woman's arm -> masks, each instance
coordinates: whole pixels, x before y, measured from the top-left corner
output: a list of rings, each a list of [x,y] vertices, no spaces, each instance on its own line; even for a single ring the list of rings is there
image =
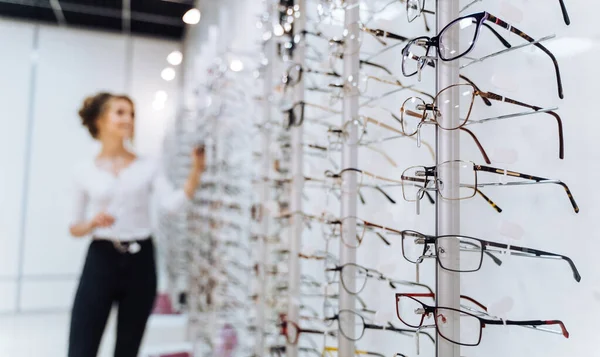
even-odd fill
[[[188,199],[192,199],[198,186],[200,182],[200,175],[205,169],[205,152],[203,147],[199,147],[194,149],[192,153],[192,167],[189,174],[184,187],[184,191]]]
[[[76,178],[73,183],[73,213],[72,211],[73,219],[71,224],[69,227],[69,231],[72,236],[77,238],[85,236],[93,232],[94,229],[100,227],[106,227],[111,226],[114,222],[114,217],[102,212],[98,214],[91,220],[87,221],[85,215],[88,203],[88,196],[85,190]]]
[[[201,148],[195,148],[192,153],[192,166],[182,189],[175,189],[160,169],[154,183],[154,190],[158,197],[162,209],[169,213],[175,213],[181,210],[186,202],[193,199],[196,190],[200,182],[200,176],[205,168],[205,159],[204,150]]]
[[[95,216],[92,220],[79,223],[72,224],[70,227],[70,232],[72,236],[77,237],[82,237],[87,235],[93,232],[93,230],[99,227],[107,227],[111,226],[114,222],[114,217],[102,212]]]

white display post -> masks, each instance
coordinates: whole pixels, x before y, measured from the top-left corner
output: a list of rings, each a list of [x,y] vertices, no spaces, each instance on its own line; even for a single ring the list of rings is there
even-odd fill
[[[359,103],[358,87],[346,84],[355,82],[359,74],[360,64],[359,60],[360,50],[360,42],[356,40],[361,38],[359,33],[360,29],[359,24],[360,19],[359,8],[359,0],[345,0],[344,38],[343,75],[346,89],[344,93],[343,106],[342,125],[358,119]],[[356,217],[357,213],[356,176],[346,171],[342,176],[343,184],[341,203],[341,218],[350,217]],[[341,242],[356,242],[356,220],[345,220],[341,231],[340,252],[339,257],[340,265],[356,262],[356,248],[351,248]],[[358,125],[346,125],[348,136],[342,150],[342,168],[356,168],[358,157],[357,145],[358,133]],[[348,293],[340,283],[339,286],[339,309],[355,311],[355,296]],[[338,340],[339,356],[355,356],[355,343],[339,333]],[[339,321],[340,332],[344,324],[344,331],[354,331],[355,320],[345,318]],[[354,290],[355,281],[347,282],[347,289]]]
[[[275,42],[274,38],[270,38],[264,46],[264,55],[267,61],[263,74],[262,116],[264,124],[261,131],[261,149],[262,155],[260,167],[260,179],[262,180],[260,190],[260,208],[259,212],[260,222],[258,245],[258,280],[259,284],[257,294],[257,309],[256,334],[255,356],[262,357],[266,355],[265,344],[266,312],[267,281],[266,280],[267,275],[265,270],[267,269],[269,256],[268,247],[266,240],[269,234],[269,221],[271,212],[267,211],[267,203],[270,198],[269,175],[271,168],[271,160],[270,149],[272,138],[272,134],[270,125],[271,119],[271,100],[273,85],[273,64],[275,57]],[[277,10],[273,0],[266,0],[266,10],[270,14],[269,18],[277,17]]]
[[[447,271],[441,268],[438,263],[436,277],[436,299],[437,306],[460,308],[460,274]],[[442,199],[438,193],[436,204],[436,235],[460,234],[460,201]],[[460,159],[459,130],[442,130],[437,126],[437,163]],[[443,127],[456,127],[460,119],[458,108],[454,108],[459,102],[458,91],[444,91],[449,92],[437,100],[438,109],[443,115],[438,119]],[[436,93],[450,85],[458,83],[459,77],[459,61],[444,62],[438,58],[436,67],[437,73]],[[436,4],[437,26],[438,31],[450,22],[459,16],[459,0],[438,0]],[[447,265],[459,264],[459,243],[450,244],[438,240],[438,254],[440,261],[446,261]],[[437,179],[444,184],[445,193],[458,192],[460,179],[458,168],[457,170],[444,170],[439,173]],[[436,357],[460,357],[460,346],[452,343],[441,337],[438,332],[437,336],[436,351]],[[445,336],[453,336],[460,337],[460,316],[446,316],[446,324],[438,324]],[[446,47],[459,42],[458,31],[444,39]],[[442,249],[445,253],[439,254]]]
[[[289,245],[289,272],[288,295],[288,307],[287,320],[299,324],[300,282],[301,269],[299,255],[301,247],[304,219],[302,213],[302,195],[304,183],[303,138],[303,126],[291,125],[291,167],[292,181],[290,205],[290,212],[292,212]],[[301,36],[306,24],[306,11],[305,0],[295,0],[298,17],[294,21],[293,26],[294,36]],[[299,116],[302,109],[302,104],[304,100],[304,83],[302,79],[294,88],[294,103],[299,103],[294,109]],[[293,55],[293,61],[302,65],[305,63],[305,52],[303,44],[295,44]],[[298,345],[287,343],[286,352],[286,357],[298,357]]]

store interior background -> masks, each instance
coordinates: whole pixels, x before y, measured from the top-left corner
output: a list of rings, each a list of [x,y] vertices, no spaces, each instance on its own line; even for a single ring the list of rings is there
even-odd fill
[[[184,28],[181,38],[154,28],[154,33],[128,33],[91,28],[67,21],[68,25],[14,17],[13,2],[0,2],[0,40],[4,47],[0,62],[4,79],[0,83],[0,119],[5,129],[0,134],[0,281],[0,357],[63,356],[67,335],[69,310],[88,242],[68,236],[70,171],[74,163],[91,158],[99,148],[79,123],[76,110],[85,96],[100,90],[130,93],[136,103],[136,150],[143,155],[159,155],[172,132],[178,113],[198,107],[202,101],[195,90],[216,57],[242,61],[246,68],[257,68],[262,32],[255,24],[266,6],[259,0],[200,1],[201,23]],[[543,42],[558,58],[566,99],[557,98],[554,70],[549,58],[531,46],[472,65],[462,72],[484,89],[545,108],[557,107],[564,126],[565,160],[559,160],[556,121],[542,114],[472,126],[495,166],[544,177],[558,178],[568,184],[582,212],[574,214],[562,187],[551,185],[487,188],[486,193],[504,209],[499,215],[478,197],[461,203],[461,231],[466,235],[564,254],[572,258],[583,277],[580,283],[574,281],[566,263],[504,256],[501,268],[485,261],[481,272],[461,275],[462,292],[484,303],[497,315],[511,319],[562,320],[571,334],[570,338],[512,327],[486,326],[480,347],[462,349],[463,356],[600,356],[594,341],[599,330],[594,317],[600,315],[600,271],[596,266],[595,252],[600,250],[595,221],[600,215],[597,187],[600,170],[600,151],[595,146],[600,128],[596,116],[598,66],[600,31],[594,27],[598,4],[565,0],[572,24],[565,27],[558,5],[544,0],[484,0],[471,7],[468,12],[489,11],[535,38],[556,34],[556,38]],[[358,217],[390,227],[434,234],[435,210],[423,201],[419,217],[413,204],[398,198],[394,207],[375,194],[367,193],[367,205],[359,205]],[[373,151],[360,149],[359,168],[384,176],[398,178],[405,167],[435,163],[424,145],[419,149],[411,139],[377,144],[399,164],[395,168]],[[375,240],[365,242],[358,251],[358,263],[404,280],[414,279],[414,267],[403,259],[398,244],[388,247]],[[155,316],[151,321],[144,347],[146,352],[163,345],[184,342],[185,316],[169,317]],[[369,22],[369,27],[380,28],[409,37],[425,35],[422,20],[407,24],[403,7],[395,4]],[[415,357],[414,340],[387,332],[369,332],[356,346],[390,355],[398,351]],[[393,292],[384,283],[370,282],[361,297],[371,306],[382,306],[378,318],[402,325],[396,318]],[[404,84],[417,84],[421,89],[434,92],[435,71],[425,71],[421,83],[401,77],[400,46],[376,59],[390,68]],[[304,211],[319,214],[324,207],[339,215],[339,204],[308,187]],[[461,134],[461,158],[483,164],[482,156],[469,138]],[[476,109],[485,117],[522,111],[502,102],[487,108],[476,102]],[[488,33],[482,33],[474,55],[500,50],[499,43]],[[327,161],[305,159],[308,176],[318,176],[331,167]],[[305,127],[305,143],[324,143],[327,138],[321,127]],[[396,111],[409,94],[402,92],[379,101],[377,105]],[[304,249],[324,249],[317,228],[304,234]],[[421,270],[422,282],[435,286],[432,261]],[[303,262],[303,272],[320,278],[323,274],[321,265]],[[393,125],[383,110],[366,108],[364,114]],[[108,328],[101,356],[111,356],[113,327]],[[172,67],[166,57],[175,50],[183,52],[184,62]],[[330,36],[340,35],[343,28],[324,24],[319,29]],[[307,102],[328,104],[328,98],[307,92]],[[168,66],[176,70],[175,79],[165,82],[160,73]],[[376,52],[381,45],[365,37],[365,51]],[[421,339],[421,356],[431,356],[434,349]],[[383,84],[369,84],[375,95],[390,89]],[[433,130],[426,128],[422,139],[434,146]],[[389,1],[367,1],[366,8],[377,9]],[[260,115],[239,111],[239,116],[254,120]],[[168,94],[165,102],[157,103],[158,90]],[[192,6],[180,4],[175,19]],[[326,53],[327,43],[309,42]],[[512,44],[522,43],[518,36],[506,35]],[[322,301],[306,302],[321,312]],[[316,3],[309,0],[309,13],[316,13]],[[325,66],[325,62],[307,62],[314,68]],[[165,6],[165,1],[151,0],[156,7]],[[327,81],[314,76],[315,83],[325,85]],[[161,289],[169,285],[162,274]],[[426,5],[433,10],[433,0]],[[258,86],[245,89],[259,91]]]

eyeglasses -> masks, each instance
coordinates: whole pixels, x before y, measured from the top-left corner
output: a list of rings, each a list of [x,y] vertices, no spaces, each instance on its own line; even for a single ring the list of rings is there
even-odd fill
[[[295,345],[298,343],[299,338],[301,333],[310,334],[318,334],[322,335],[326,333],[325,331],[312,329],[304,329],[299,327],[297,323],[290,321],[285,321],[281,323],[281,334],[285,336],[288,343]]]
[[[451,22],[442,29],[437,36],[431,37],[426,36],[413,39],[402,49],[402,71],[405,76],[412,76],[421,71],[425,64],[430,62],[432,58],[428,57],[431,47],[436,47],[438,56],[443,61],[452,61],[460,58],[472,51],[478,38],[481,27],[492,28],[484,26],[486,20],[506,29],[511,32],[521,37],[540,49],[550,57],[554,65],[557,81],[559,98],[564,98],[561,78],[557,60],[553,54],[545,47],[528,35],[497,17],[486,12],[478,13],[461,17]],[[497,37],[502,41],[505,46],[510,49],[511,45],[498,34],[492,30]],[[453,41],[454,36],[460,36],[461,39],[472,39],[464,41]]]
[[[407,90],[430,97],[428,93],[419,90],[415,88],[412,85],[408,86],[403,85],[400,81],[392,76],[389,76],[392,78],[383,78],[366,74],[359,72],[358,74],[342,81],[333,82],[328,85],[330,96],[329,105],[335,105],[345,97],[358,95],[361,97],[368,99],[367,103],[377,100],[379,100],[403,90]],[[395,86],[397,89],[385,93],[377,97],[367,96],[367,92],[369,91],[369,84],[374,81],[381,83]]]
[[[275,357],[284,357],[286,354],[286,348],[288,348],[284,345],[275,345],[277,346],[273,346],[269,347],[269,352],[270,356]],[[316,357],[321,357],[321,354],[317,349],[308,347],[298,347],[299,352],[305,353]]]
[[[536,184],[554,184],[562,186],[568,197],[575,213],[579,213],[579,208],[571,193],[567,185],[561,181],[531,175],[488,166],[478,165],[472,162],[457,160],[444,162],[436,166],[427,167],[421,166],[416,166],[406,169],[401,175],[404,199],[408,201],[418,201],[422,199],[424,190],[434,190],[438,192],[442,198],[450,200],[459,200],[471,198],[479,194],[499,212],[501,212],[497,205],[481,192],[478,188],[490,186],[512,186]],[[494,174],[520,178],[529,181],[511,182],[483,183],[478,179],[478,172],[485,172]],[[453,182],[458,185],[458,189],[453,190],[453,183],[446,183],[436,178],[440,176],[445,177],[446,173],[455,175],[456,179],[460,178],[460,182]]]
[[[402,131],[382,122],[367,116],[360,116],[352,120],[347,121],[341,128],[337,127],[330,127],[328,130],[328,139],[331,145],[339,145],[343,143],[346,143],[350,145],[358,145],[367,146],[385,141],[403,138],[407,138],[410,140],[417,140],[412,137],[405,135]],[[369,130],[374,129],[375,128],[381,128],[396,135],[389,137],[376,139],[368,137]],[[427,147],[431,157],[435,159],[435,154],[432,146],[428,143],[422,140],[421,144]],[[350,138],[350,134],[355,126],[358,134],[356,140]],[[394,119],[400,123],[401,119],[396,116],[392,113],[390,113]]]
[[[438,307],[426,305],[416,297],[432,297],[432,294],[419,294],[401,293],[396,295],[396,306],[398,318],[406,325],[414,328],[431,327],[435,326],[437,331],[440,336],[449,341],[456,344],[466,346],[476,346],[480,344],[483,328],[487,325],[511,325],[529,327],[552,325],[559,325],[564,337],[568,339],[569,335],[562,321],[558,320],[540,321],[542,320],[529,320],[521,321],[483,318],[469,312],[463,310],[446,307]],[[452,330],[445,327],[452,321],[459,321],[460,327],[460,333],[457,334]]]
[[[339,294],[328,295],[330,294],[325,294],[323,306],[323,315],[325,318],[324,323],[328,326],[332,325],[334,320],[327,320],[327,317],[335,316],[335,314],[339,309],[339,305],[335,305],[330,302],[330,300],[339,300]],[[360,308],[356,310],[364,314],[376,314],[377,311],[368,308],[365,301],[358,295],[354,297],[359,304]],[[327,288],[331,288],[334,284],[338,284],[338,282],[331,282],[333,283],[328,283]]]
[[[364,34],[368,34],[369,35],[383,46],[387,46],[387,43],[383,39],[387,38],[403,42],[409,40],[409,38],[387,31],[380,29],[369,28],[360,22],[356,22],[347,26],[344,30],[342,39],[334,38],[329,41],[330,49],[330,53],[335,56],[352,54],[346,50],[349,48],[354,48],[357,52],[362,45]],[[352,26],[356,31],[350,31]]]
[[[385,234],[387,231],[391,232],[395,232],[395,231],[380,225],[369,222],[353,216],[335,220],[331,219],[326,222],[326,226],[329,226],[329,231],[323,231],[326,240],[334,238],[340,237],[343,244],[351,248],[358,248],[362,243],[367,232],[373,233],[379,237],[388,247],[391,243],[386,239]],[[341,234],[344,227],[355,223],[356,227],[356,239],[348,241],[349,238],[347,234]]]
[[[449,271],[458,272],[474,272],[480,270],[484,259],[484,255],[488,257],[494,261],[496,265],[500,266],[503,262],[492,253],[506,254],[523,257],[549,259],[565,260],[569,265],[573,273],[574,279],[580,283],[581,277],[572,259],[566,256],[530,248],[522,247],[487,241],[471,237],[459,235],[430,236],[415,231],[407,230],[402,232],[402,250],[404,258],[408,261],[415,264],[420,264],[424,258],[436,258],[442,268]],[[457,245],[458,243],[460,260],[449,262],[444,259],[438,259],[445,256],[445,251],[444,247]]]
[[[424,334],[434,343],[436,342],[430,334],[413,330],[396,328],[389,322],[389,326],[385,326],[367,323],[365,321],[364,317],[351,310],[340,310],[339,313],[332,317],[328,318],[325,320],[338,321],[339,330],[344,337],[352,341],[358,341],[363,337],[366,329],[377,330],[384,331],[382,330],[387,330],[410,336],[416,333],[420,333]]]
[[[394,199],[384,188],[388,190],[397,188],[401,188],[403,181],[392,179],[376,175],[367,171],[354,168],[346,168],[337,173],[328,170],[324,173],[326,177],[334,178],[338,180],[337,184],[341,192],[350,193],[358,193],[361,200],[364,204],[364,199],[360,193],[360,190],[364,187],[372,188],[383,194],[391,204],[397,203]],[[432,196],[427,192],[425,192],[430,203],[434,204],[435,202]]]
[[[322,110],[330,113],[337,114],[341,114],[341,112],[327,107],[316,104],[309,103],[304,101],[300,101],[292,104],[286,103],[282,104],[281,108],[283,115],[283,125],[286,130],[290,129],[293,126],[300,126],[303,124],[305,117],[305,107],[310,107]],[[300,113],[296,113],[298,106],[300,109]]]
[[[377,184],[377,181],[390,183],[394,183],[400,185],[402,181],[399,181],[383,178],[362,170],[353,168],[348,168],[336,173],[330,170],[326,170],[324,174],[326,178],[335,180],[334,187],[345,193],[360,193],[361,188],[371,188],[381,193],[390,203],[394,204],[397,202]]]
[[[430,105],[421,98],[417,97],[411,97],[405,100],[401,108],[401,127],[404,134],[410,136],[417,134],[423,124],[430,122],[445,130],[450,130],[463,129],[465,125],[487,122],[496,119],[504,118],[504,116],[478,120],[470,120],[471,117],[479,117],[481,116],[473,113],[473,107],[476,97],[480,97],[497,101],[509,103],[535,110],[531,112],[519,114],[520,116],[538,113],[543,108],[528,104],[490,92],[484,92],[480,90],[472,83],[468,83],[452,85],[441,90]],[[444,96],[449,96],[456,97],[455,94],[464,101],[455,107],[460,111],[460,122],[452,125],[446,125],[436,120],[441,114],[438,109],[438,99]],[[552,116],[557,120],[559,140],[559,158],[564,159],[564,145],[562,120],[559,115],[552,111],[542,111]],[[479,147],[481,147],[476,137],[471,132],[471,135]],[[490,163],[488,158],[485,163]],[[432,112],[431,116],[428,112]]]
[[[318,74],[326,76],[337,77],[341,77],[341,75],[336,72],[332,71],[322,71],[309,68],[303,66],[299,64],[292,64],[284,73],[281,79],[281,82],[284,87],[284,93],[290,87],[296,86],[302,80],[304,72],[309,73]]]
[[[414,287],[418,286],[426,288],[429,292],[433,292],[427,285],[403,280],[394,280],[385,276],[384,274],[374,269],[369,269],[354,263],[347,263],[343,265],[333,265],[326,269],[326,279],[328,283],[334,282],[338,277],[345,291],[352,295],[356,295],[360,293],[364,290],[368,279],[374,279],[387,282],[392,289],[396,289],[398,285],[404,285]]]
[[[433,11],[425,10],[425,4],[426,0],[407,0],[406,3],[408,22],[412,22],[423,13],[432,14],[436,14]],[[563,0],[559,0],[560,5],[564,21],[566,25],[570,25],[570,19],[565,5]],[[460,10],[463,11],[466,7]]]

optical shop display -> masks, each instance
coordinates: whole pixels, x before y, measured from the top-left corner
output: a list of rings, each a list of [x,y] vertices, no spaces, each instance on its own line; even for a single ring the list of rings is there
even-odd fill
[[[556,283],[576,284],[583,280],[572,253],[553,247],[553,241],[571,239],[559,227],[562,223],[543,216],[552,210],[578,218],[577,185],[558,170],[569,154],[568,120],[556,105],[564,97],[559,55],[548,42],[556,35],[543,32],[531,19],[551,23],[553,29],[569,25],[568,0],[526,2],[523,9],[540,11],[519,21],[490,0],[266,0],[256,23],[258,42],[255,54],[223,47],[216,61],[205,67],[205,79],[195,92],[199,103],[180,124],[180,139],[192,146],[202,138],[210,165],[189,216],[173,227],[189,249],[170,248],[170,274],[186,284],[191,334],[199,356],[326,356],[467,357],[513,355],[524,341],[551,351],[577,332],[567,315],[545,301]],[[540,220],[554,229],[540,229],[544,237],[533,242],[499,233],[499,221],[516,219],[527,226],[528,237],[537,235]],[[535,97],[495,85],[491,78],[513,79],[524,86],[542,80]],[[522,161],[501,158],[498,146],[525,150]],[[248,58],[244,66],[232,66],[231,58]],[[198,135],[183,138],[187,124]],[[549,289],[536,296],[533,288],[539,285]],[[514,294],[528,294],[526,299],[511,299]],[[527,134],[538,130],[543,140]],[[521,2],[505,0],[517,8]]]

